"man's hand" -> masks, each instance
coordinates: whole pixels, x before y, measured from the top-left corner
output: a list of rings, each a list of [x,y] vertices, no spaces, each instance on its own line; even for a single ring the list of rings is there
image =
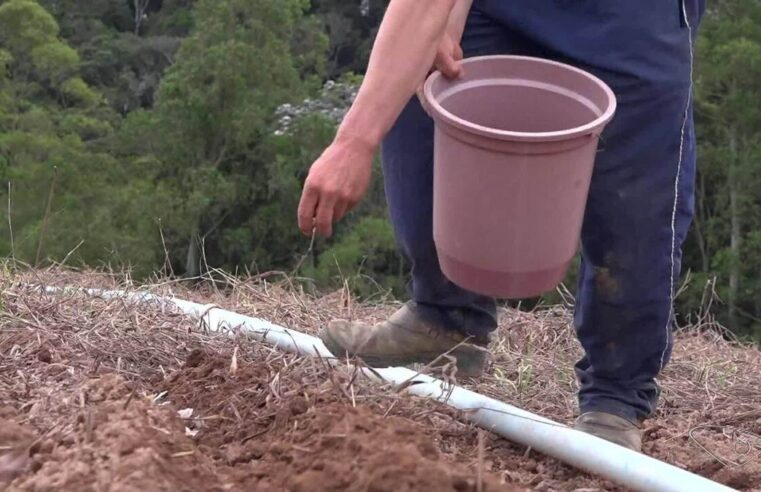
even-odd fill
[[[462,76],[463,72],[462,66],[463,52],[460,45],[449,33],[445,33],[437,49],[433,65],[432,70],[439,70],[446,77],[452,79],[458,78]],[[423,104],[423,108],[428,112],[427,106],[424,104],[423,83],[418,86],[416,91],[417,97]]]
[[[374,153],[427,73],[437,55],[437,48],[450,25],[450,14],[457,8],[457,20],[466,16],[472,0],[391,0],[379,29],[368,64],[368,68],[356,98],[340,125],[335,141],[313,165],[307,178],[299,207],[299,228],[309,236],[313,231],[326,236],[332,234],[332,224],[358,203],[366,191],[370,181]],[[452,41],[441,55],[441,63],[451,67],[459,50]]]
[[[298,210],[299,227],[305,235],[311,235],[314,228],[321,236],[331,236],[333,223],[339,220],[361,200],[367,189],[371,179],[374,150],[371,146],[357,139],[339,139],[329,146],[311,167],[304,186]]]
[[[452,38],[449,34],[445,34],[442,39],[437,50],[434,62],[434,68],[440,71],[447,77],[453,79],[462,76],[462,67],[461,62],[463,58],[463,52],[459,43]]]

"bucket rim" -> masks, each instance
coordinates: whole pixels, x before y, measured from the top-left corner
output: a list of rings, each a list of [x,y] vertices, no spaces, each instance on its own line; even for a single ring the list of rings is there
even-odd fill
[[[427,107],[429,114],[435,119],[449,124],[465,132],[493,139],[526,142],[539,142],[564,140],[592,134],[599,136],[595,129],[604,127],[612,118],[617,108],[617,99],[611,88],[600,78],[586,71],[568,64],[543,58],[519,55],[485,55],[466,58],[462,60],[462,66],[466,69],[468,64],[496,59],[523,60],[554,66],[573,72],[592,81],[603,90],[607,98],[607,106],[602,114],[589,123],[568,129],[546,132],[522,132],[499,129],[473,123],[457,116],[444,108],[432,94],[432,85],[444,75],[439,71],[434,71],[424,82],[422,104]]]

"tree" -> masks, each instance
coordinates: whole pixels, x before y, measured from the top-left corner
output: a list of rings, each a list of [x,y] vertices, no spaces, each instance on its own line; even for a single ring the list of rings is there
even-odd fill
[[[163,73],[172,62],[181,40],[179,36],[186,35],[190,27],[190,2],[181,0],[42,0],[42,4],[54,15],[61,27],[61,35],[79,54],[84,61],[79,69],[82,79],[105,96],[114,109],[124,114],[136,109],[151,107]]]
[[[312,5],[312,10],[321,20],[330,40],[328,75],[332,78],[337,78],[345,72],[363,73],[365,69],[369,55],[377,30],[389,0],[358,1],[326,0],[313,0]]]
[[[698,192],[695,226],[687,247],[686,262],[692,269],[705,272],[701,277],[717,276],[717,292],[728,305],[721,318],[734,332],[748,333],[759,328],[752,328],[761,312],[759,277],[761,262],[757,231],[761,223],[761,202],[756,191],[761,183],[761,112],[758,108],[761,92],[758,82],[761,71],[761,5],[755,1],[724,1],[708,12],[698,44],[696,85],[699,156]]]
[[[143,21],[147,16],[146,12],[152,0],[132,0],[132,5],[134,17],[134,34],[139,37]]]
[[[108,152],[109,142],[115,131],[116,117],[103,103],[103,98],[79,77],[80,59],[76,51],[58,37],[59,28],[54,18],[37,3],[29,0],[11,0],[0,5],[0,168],[4,204],[9,202],[9,226],[0,240],[0,246],[5,252],[30,263],[46,257],[96,264],[116,259],[141,257],[153,263],[148,232],[139,214],[122,221],[115,218],[130,197],[126,183],[137,186],[139,179],[128,179],[125,168]],[[140,230],[140,244],[129,239]]]
[[[303,98],[307,91],[307,81],[320,70],[319,56],[325,45],[323,38],[312,31],[310,35],[316,42],[309,47],[293,42],[294,34],[308,32],[315,27],[304,15],[307,4],[301,0],[227,0],[223,1],[201,0],[195,6],[195,30],[182,44],[176,59],[161,83],[156,105],[149,118],[140,121],[149,123],[141,140],[149,142],[157,163],[152,175],[167,198],[166,213],[172,217],[165,220],[167,239],[174,257],[185,249],[183,270],[189,275],[196,276],[208,258],[201,257],[204,252],[218,253],[224,246],[209,244],[212,234],[227,242],[227,257],[248,256],[242,253],[252,244],[242,245],[240,223],[247,223],[269,202],[268,167],[264,145],[272,133],[275,122],[275,109],[283,102]],[[236,242],[242,251],[231,252],[228,246]],[[238,230],[237,241],[231,241],[231,230]],[[248,239],[252,242],[261,242],[262,238]]]

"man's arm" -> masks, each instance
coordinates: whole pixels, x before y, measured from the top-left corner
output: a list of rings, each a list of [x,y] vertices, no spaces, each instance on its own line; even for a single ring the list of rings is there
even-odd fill
[[[378,146],[399,115],[419,84],[425,77],[434,60],[439,43],[446,30],[456,0],[392,0],[378,32],[378,37],[371,54],[365,78],[355,101],[339,129],[339,136],[360,136],[371,145]]]
[[[311,234],[314,227],[320,235],[331,235],[333,222],[338,220],[362,198],[369,184],[373,157],[383,138],[390,129],[437,57],[437,48],[449,27],[450,16],[457,5],[459,12],[463,2],[470,8],[470,0],[392,0],[381,24],[370,58],[367,72],[356,99],[340,126],[333,142],[312,166],[306,181],[299,208],[299,225],[304,234]]]
[[[467,19],[473,3],[473,0],[457,0],[456,4],[451,13],[448,24],[447,32],[454,41],[459,44],[462,38]]]

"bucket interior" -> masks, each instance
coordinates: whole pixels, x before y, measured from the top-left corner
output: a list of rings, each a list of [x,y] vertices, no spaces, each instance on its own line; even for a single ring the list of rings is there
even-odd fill
[[[547,87],[533,87],[502,81],[493,85],[474,85],[452,93],[439,102],[443,108],[457,117],[474,124],[502,131],[529,133],[557,132],[582,126],[595,120],[600,114],[576,98],[553,90]]]
[[[537,134],[564,132],[572,133],[594,123],[615,106],[615,99],[611,92],[600,82],[584,72],[565,65],[533,58],[504,56],[467,59],[464,63],[465,76],[457,80],[448,80],[443,77],[437,77],[432,81],[430,93],[441,108],[453,119],[466,126],[475,126],[498,133]]]

